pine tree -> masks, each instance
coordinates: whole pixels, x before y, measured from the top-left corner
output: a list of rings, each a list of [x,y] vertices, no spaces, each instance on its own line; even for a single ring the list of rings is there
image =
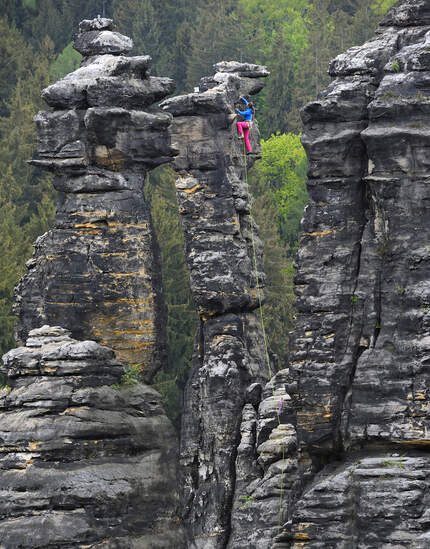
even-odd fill
[[[9,115],[9,111],[7,104],[12,92],[16,85],[18,75],[23,75],[30,71],[33,60],[31,50],[25,42],[20,32],[14,27],[10,26],[6,17],[0,18],[0,55],[3,61],[0,67],[0,116],[4,117]]]
[[[73,49],[73,45],[71,41],[56,58],[51,66],[50,71],[50,81],[55,82],[63,77],[68,74],[79,68],[82,57],[80,53]]]
[[[6,351],[12,344],[12,329],[13,325],[12,306],[13,288],[22,274],[25,262],[31,256],[31,245],[37,236],[46,230],[52,221],[53,211],[53,191],[50,184],[50,176],[43,175],[37,170],[29,166],[26,161],[32,157],[35,145],[35,132],[33,118],[40,105],[40,90],[48,84],[49,65],[52,58],[52,44],[48,39],[37,56],[32,55],[33,65],[30,70],[25,68],[17,73],[17,83],[6,106],[10,116],[0,118],[0,252],[2,260],[0,264],[0,322],[2,329],[0,337],[0,351]]]
[[[187,57],[191,51],[191,41],[190,36],[192,27],[188,21],[184,21],[178,28],[176,34],[176,42],[173,50],[172,63],[172,70],[171,77],[176,81],[176,93],[181,94],[186,90],[187,66],[186,61]]]
[[[375,13],[372,7],[374,4],[374,0],[358,0],[356,10],[353,16],[350,28],[352,44],[356,45],[361,44],[371,38],[374,34],[375,29],[381,17]]]
[[[0,0],[0,15],[6,17],[10,25],[15,26],[22,31],[25,24],[36,12],[37,8],[36,0]]]
[[[291,101],[287,119],[287,131],[299,132],[301,128],[301,122],[299,114],[300,108],[309,101],[318,97],[319,92],[326,88],[329,82],[328,69],[330,61],[338,52],[333,41],[335,34],[334,16],[329,13],[329,0],[321,0],[317,3],[311,4],[307,10],[306,21],[308,29],[307,46],[303,51],[298,64],[300,68],[295,75]]]
[[[276,221],[279,215],[274,195],[266,187],[265,191],[257,179],[251,177],[253,194],[257,196],[253,209],[253,214],[259,228],[259,236],[264,243],[263,263],[268,285],[264,288],[265,303],[262,309],[262,313],[271,350],[278,356],[281,365],[287,362],[289,346],[289,333],[293,327],[294,314],[293,273],[293,259],[287,256],[287,250],[281,241]]]
[[[257,114],[261,130],[263,136],[269,136],[273,133],[281,132],[289,130],[296,130],[301,126],[298,120],[292,120],[290,114],[293,109],[294,89],[293,85],[296,79],[296,69],[292,61],[290,47],[285,42],[281,33],[277,33],[273,40],[273,49],[277,51],[278,55],[274,55],[268,64],[270,69],[271,75],[261,96],[257,98]]]
[[[191,54],[186,58],[187,68],[187,83],[188,89],[192,89],[202,76],[213,74],[213,64],[223,60],[246,60],[245,46],[242,42],[243,37],[239,30],[239,23],[236,11],[236,0],[227,0],[213,5],[204,5],[200,7],[196,23],[190,34]]]
[[[60,3],[53,0],[39,0],[38,5],[38,14],[33,20],[31,26],[31,31],[33,43],[36,47],[48,36],[55,46],[56,51],[61,51],[70,40],[71,29],[70,27],[71,21],[67,19],[65,26],[63,26],[64,21]]]
[[[175,47],[177,43],[177,31],[185,21],[187,12],[184,0],[165,0],[161,2],[154,0],[114,0],[112,8],[114,20],[121,32],[132,37],[134,44],[132,54],[149,54],[152,58],[153,73],[163,76],[175,76],[177,64],[185,66],[185,59],[178,58],[178,52]]]

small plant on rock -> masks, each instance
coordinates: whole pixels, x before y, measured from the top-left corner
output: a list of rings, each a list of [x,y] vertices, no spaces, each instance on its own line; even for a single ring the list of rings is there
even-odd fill
[[[253,503],[254,501],[254,497],[252,496],[248,496],[244,495],[240,497],[240,501],[241,501],[240,507],[244,507]]]
[[[12,389],[7,383],[6,377],[2,374],[0,374],[0,390],[6,390],[9,394],[12,390]]]
[[[404,465],[402,461],[393,460],[387,459],[388,460],[384,460],[381,464],[382,467],[392,468],[395,467],[403,469],[404,467]]]
[[[391,66],[392,70],[397,73],[401,71],[400,65],[398,60],[394,60]]]
[[[121,378],[120,382],[111,386],[115,389],[120,389],[129,387],[140,383],[140,371],[138,365],[128,365],[124,367],[124,373]]]

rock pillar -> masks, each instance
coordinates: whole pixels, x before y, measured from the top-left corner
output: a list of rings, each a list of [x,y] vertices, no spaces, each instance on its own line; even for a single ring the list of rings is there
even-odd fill
[[[289,376],[293,381],[291,393],[297,421],[298,451],[310,453],[314,467],[314,481],[293,495],[287,525],[272,547],[289,549],[406,547],[420,549],[429,546],[428,505],[430,495],[429,472],[429,377],[430,345],[429,227],[430,65],[430,3],[423,0],[405,0],[397,3],[384,19],[371,40],[338,56],[330,65],[330,74],[335,78],[326,91],[303,109],[304,132],[303,141],[309,160],[308,188],[310,197],[303,224],[304,233],[298,250],[295,289],[297,296],[297,325],[293,334]],[[285,372],[276,375],[279,382]]]
[[[139,366],[146,380],[150,380],[164,358],[164,332],[166,313],[161,286],[161,276],[157,245],[152,226],[150,211],[145,199],[143,190],[146,173],[154,167],[171,160],[176,152],[171,145],[167,129],[171,122],[170,114],[144,110],[172,92],[175,86],[171,79],[151,77],[149,73],[150,56],[129,57],[125,55],[132,47],[131,39],[114,32],[109,18],[81,22],[75,48],[84,55],[80,68],[44,90],[42,96],[52,110],[39,112],[36,117],[38,148],[32,164],[55,173],[54,186],[59,192],[59,199],[53,228],[36,241],[34,257],[27,263],[28,271],[16,289],[17,341],[24,342],[30,330],[45,324],[58,324],[70,330],[77,339],[91,338],[114,349],[122,362]]]
[[[175,153],[167,130],[172,118],[169,114],[143,110],[173,91],[173,81],[149,76],[149,56],[125,57],[132,45],[130,39],[112,31],[112,20],[100,19],[81,22],[75,48],[84,55],[81,68],[44,90],[43,97],[52,109],[37,114],[38,150],[31,164],[55,172],[54,187],[60,192],[54,227],[36,241],[34,257],[28,262],[28,272],[16,288],[17,334],[24,345],[5,354],[0,372],[8,382],[0,391],[0,546],[5,549],[29,549],[63,548],[114,549],[184,548],[183,537],[178,513],[177,456],[177,436],[163,409],[161,396],[152,388],[139,382],[138,377],[150,380],[163,359],[165,312],[157,247],[143,190],[146,171],[173,158]],[[139,366],[124,373],[124,363]],[[65,327],[49,326],[45,322],[61,323]],[[115,351],[99,343],[109,344]]]
[[[231,515],[236,486],[241,480],[236,460],[244,424],[255,412],[261,393],[261,384],[265,384],[269,374],[260,324],[252,311],[258,307],[257,270],[260,288],[265,285],[261,259],[262,244],[258,237],[258,230],[250,215],[250,199],[246,183],[246,169],[251,167],[260,151],[258,125],[255,121],[250,135],[254,153],[246,157],[242,141],[237,138],[234,108],[242,94],[255,94],[262,89],[261,78],[269,75],[264,67],[233,62],[223,62],[215,65],[216,75],[202,79],[197,92],[166,100],[161,107],[174,116],[171,132],[173,141],[180,151],[174,165],[178,175],[176,183],[178,202],[184,229],[187,264],[190,272],[192,293],[200,315],[200,326],[196,335],[191,374],[186,388],[182,429],[181,458],[185,521],[189,548],[225,548],[232,531]]]

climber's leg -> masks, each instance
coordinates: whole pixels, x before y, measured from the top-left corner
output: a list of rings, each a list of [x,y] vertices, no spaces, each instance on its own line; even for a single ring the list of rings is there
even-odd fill
[[[250,131],[248,123],[245,124],[247,124],[246,127],[242,128],[244,129],[244,136],[247,153],[252,151],[251,145],[249,139],[249,131]]]
[[[237,125],[238,135],[239,138],[243,138],[244,137],[243,133],[243,129],[246,128],[247,128],[246,122],[237,122],[236,125]]]

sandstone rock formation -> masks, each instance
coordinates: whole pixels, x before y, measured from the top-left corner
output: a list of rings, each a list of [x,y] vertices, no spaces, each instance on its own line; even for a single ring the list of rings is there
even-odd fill
[[[83,23],[77,45],[86,56],[82,68],[43,92],[54,111],[38,115],[40,145],[35,164],[62,174],[54,183],[62,193],[54,229],[42,237],[18,290],[21,339],[30,334],[26,347],[9,352],[4,361],[11,389],[0,392],[0,482],[3,514],[0,518],[0,540],[7,549],[15,549],[20,532],[35,532],[30,547],[181,548],[180,532],[175,530],[174,437],[153,389],[137,385],[123,391],[114,388],[122,372],[111,351],[92,342],[76,342],[60,327],[29,331],[51,317],[85,335],[109,342],[124,357],[135,356],[136,349],[149,349],[142,361],[149,378],[156,367],[163,315],[150,219],[141,190],[144,171],[173,157],[176,151],[177,195],[185,233],[186,252],[192,290],[201,320],[196,336],[191,375],[186,389],[180,458],[184,516],[188,549],[424,549],[430,546],[429,366],[430,360],[429,206],[430,202],[430,3],[426,0],[402,0],[389,12],[372,40],[337,57],[329,68],[334,80],[325,92],[303,110],[303,142],[309,158],[309,202],[305,214],[296,272],[297,325],[292,335],[290,361],[268,380],[276,368],[267,360],[261,327],[253,311],[259,306],[258,289],[265,285],[261,264],[262,245],[251,217],[246,175],[256,156],[245,156],[234,131],[234,104],[243,93],[257,94],[268,71],[256,65],[228,62],[215,65],[216,75],[201,80],[199,91],[163,102],[165,115],[140,110],[171,91],[171,81],[148,77],[148,57],[126,58],[130,41],[112,32],[109,19]],[[258,125],[252,131],[254,152],[258,155]]]
[[[84,56],[81,68],[44,90],[43,97],[52,109],[37,114],[38,150],[32,164],[55,172],[54,187],[60,192],[54,227],[36,241],[34,257],[28,262],[28,272],[16,289],[17,336],[27,344],[5,354],[0,372],[6,376],[8,386],[0,391],[0,543],[1,549],[95,548],[115,549],[184,548],[184,541],[178,513],[177,440],[173,427],[163,411],[160,395],[152,388],[124,375],[124,363],[138,365],[144,379],[150,380],[163,359],[165,314],[157,245],[152,228],[150,212],[142,190],[147,170],[172,159],[175,153],[167,130],[172,118],[169,114],[142,110],[172,92],[173,80],[149,76],[149,56],[124,57],[133,44],[130,39],[112,31],[112,20],[100,19],[82,22],[75,46]],[[117,352],[119,363],[113,350],[88,338],[111,345]],[[50,327],[44,322],[66,326]]]
[[[157,245],[152,227],[150,211],[144,196],[143,187],[147,171],[160,164],[170,161],[176,152],[171,145],[167,130],[172,118],[166,113],[143,110],[174,91],[173,80],[149,76],[149,56],[127,57],[123,55],[131,49],[132,40],[113,31],[111,19],[100,19],[81,22],[75,48],[85,56],[79,69],[44,90],[42,96],[52,109],[38,113],[36,120],[38,139],[37,154],[31,163],[55,173],[54,186],[59,192],[59,199],[53,228],[36,241],[34,257],[28,262],[28,271],[16,290],[17,340],[23,343],[31,329],[47,324],[58,324],[70,330],[76,339],[93,339],[114,349],[121,361],[131,364],[139,364],[146,379],[150,380],[164,358],[165,307],[161,289],[161,276]]]
[[[174,164],[179,176],[176,183],[178,202],[185,234],[186,257],[191,279],[191,288],[201,319],[195,342],[192,369],[185,393],[185,404],[181,436],[181,456],[184,515],[189,548],[225,548],[232,530],[231,510],[237,490],[236,485],[242,483],[240,463],[235,464],[240,433],[248,430],[256,413],[255,406],[260,397],[261,389],[269,375],[260,323],[252,311],[258,306],[257,277],[260,290],[265,285],[261,262],[262,245],[250,213],[251,202],[246,183],[246,169],[251,167],[260,150],[258,124],[254,124],[252,132],[253,155],[245,155],[243,144],[236,136],[234,107],[241,95],[257,93],[262,87],[261,78],[268,74],[264,67],[233,62],[223,62],[215,65],[216,75],[201,80],[198,92],[165,100],[161,107],[174,116],[171,139],[180,150]]]
[[[430,531],[428,513],[430,457],[428,453],[429,439],[430,287],[429,171],[430,129],[430,4],[423,0],[403,0],[393,8],[381,24],[374,39],[335,58],[329,69],[334,79],[326,91],[303,109],[304,132],[303,141],[309,160],[308,188],[310,197],[303,221],[303,235],[298,253],[295,286],[298,313],[296,327],[292,335],[290,363],[271,380],[276,390],[288,403],[278,426],[273,393],[266,388],[255,420],[257,428],[271,416],[273,424],[254,443],[247,429],[240,444],[250,455],[256,451],[265,473],[248,484],[246,504],[241,512],[250,527],[239,542],[232,541],[228,547],[311,549],[392,549],[429,547]],[[265,525],[257,502],[273,493],[275,472],[282,470],[284,479]],[[279,517],[272,517],[276,506]]]
[[[25,347],[14,349],[4,356],[1,372],[7,375],[9,387],[0,390],[0,545],[3,549],[92,548],[114,549],[183,548],[177,514],[176,479],[177,448],[175,433],[162,408],[160,395],[150,387],[139,383],[120,385],[123,366],[116,361],[113,351],[92,341],[76,341],[70,337],[70,332],[58,327],[45,326],[31,331]]]

